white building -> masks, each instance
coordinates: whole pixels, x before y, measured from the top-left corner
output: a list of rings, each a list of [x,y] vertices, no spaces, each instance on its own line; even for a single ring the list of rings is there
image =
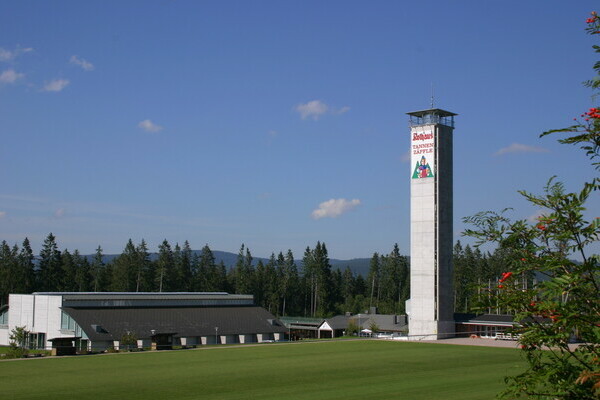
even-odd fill
[[[190,346],[225,343],[242,343],[281,340],[287,330],[275,317],[263,308],[255,306],[252,295],[233,295],[225,293],[124,293],[106,292],[80,293],[49,292],[29,294],[10,294],[8,305],[0,309],[0,345],[8,345],[10,333],[15,327],[23,327],[30,332],[28,343],[30,348],[51,348],[50,339],[78,337],[77,348],[91,350],[102,350],[112,347],[118,348],[124,335],[133,335],[137,340],[138,347],[169,347],[173,345]]]

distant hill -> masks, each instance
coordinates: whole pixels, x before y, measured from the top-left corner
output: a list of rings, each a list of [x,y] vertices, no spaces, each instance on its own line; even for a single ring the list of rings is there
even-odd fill
[[[349,266],[353,273],[362,275],[364,278],[368,274],[370,258],[356,258],[348,260],[330,259],[330,263],[333,269],[341,269],[342,271]],[[213,250],[213,254],[215,258],[215,261],[218,265],[221,261],[229,268],[234,266],[237,260],[237,254],[235,253]],[[120,254],[106,254],[102,257],[104,263],[112,262]],[[268,262],[269,258],[253,257],[253,265],[256,265],[260,259],[264,263]],[[156,260],[158,257],[158,253],[149,253],[151,260]],[[296,259],[296,264],[300,270],[302,266],[302,259]],[[94,255],[86,255],[87,261],[92,261]],[[193,254],[200,255],[201,250],[192,250]]]
[[[356,259],[344,260],[334,259],[330,259],[330,263],[332,266],[332,268],[344,270],[348,267],[356,274],[361,275],[366,278],[369,270],[370,262],[370,258],[354,258]]]

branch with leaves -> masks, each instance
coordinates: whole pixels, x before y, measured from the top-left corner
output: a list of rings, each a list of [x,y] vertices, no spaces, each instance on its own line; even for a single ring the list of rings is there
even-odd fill
[[[591,245],[600,239],[600,226],[586,217],[586,202],[600,190],[600,181],[597,177],[585,183],[579,192],[567,193],[563,184],[554,177],[548,181],[541,196],[524,191],[519,191],[530,203],[542,209],[543,213],[534,224],[524,220],[512,221],[507,215],[511,210],[481,212],[463,220],[474,227],[463,233],[476,239],[477,246],[493,242],[508,255],[506,269],[499,280],[492,301],[513,312],[516,324],[515,329],[529,367],[522,373],[505,379],[509,386],[501,395],[507,398],[528,397],[541,399],[590,400],[600,398],[600,256],[588,254]],[[594,107],[583,113],[580,120],[575,117],[576,124],[567,128],[545,132],[541,136],[559,133],[571,135],[558,141],[565,144],[579,144],[596,169],[600,169],[600,109]],[[589,34],[600,34],[600,19],[595,11],[587,21]],[[600,61],[594,65],[596,76],[585,84],[596,92],[600,86]],[[594,46],[595,53],[600,53],[600,46]],[[529,282],[523,286],[523,279]]]

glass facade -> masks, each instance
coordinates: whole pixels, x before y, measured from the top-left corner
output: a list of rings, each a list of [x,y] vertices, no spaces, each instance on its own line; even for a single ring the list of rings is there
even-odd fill
[[[73,331],[74,335],[82,338],[83,339],[89,339],[85,333],[75,321],[72,317],[63,311],[62,310],[61,321],[61,330],[66,330]]]

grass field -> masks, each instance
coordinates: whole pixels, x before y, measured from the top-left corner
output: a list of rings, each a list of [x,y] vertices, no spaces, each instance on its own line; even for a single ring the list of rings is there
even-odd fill
[[[0,362],[0,391],[2,399],[238,399],[428,399],[460,400],[475,399],[492,399],[503,387],[502,376],[517,373],[524,364],[517,350],[513,349],[380,341],[338,341],[329,342],[297,343],[239,347],[221,347],[181,351],[133,353]]]

